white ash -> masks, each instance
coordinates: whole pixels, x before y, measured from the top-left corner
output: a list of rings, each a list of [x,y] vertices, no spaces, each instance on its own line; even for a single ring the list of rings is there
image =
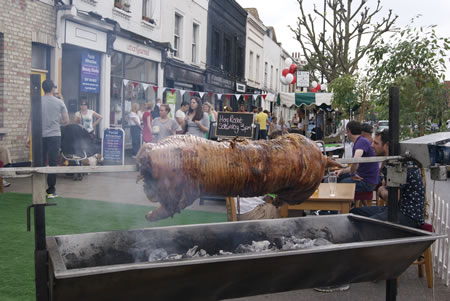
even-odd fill
[[[216,254],[209,254],[203,249],[199,249],[199,245],[196,245],[191,248],[184,254],[168,254],[166,250],[161,248],[150,251],[148,258],[149,262],[159,261],[176,260],[188,258],[196,258],[214,256],[229,255],[247,253],[254,253],[285,250],[307,249],[332,244],[331,242],[323,238],[309,239],[311,238],[298,238],[294,236],[286,237],[277,238],[274,244],[267,240],[258,241],[254,241],[250,244],[241,244],[237,246],[233,253],[228,251],[221,250]]]

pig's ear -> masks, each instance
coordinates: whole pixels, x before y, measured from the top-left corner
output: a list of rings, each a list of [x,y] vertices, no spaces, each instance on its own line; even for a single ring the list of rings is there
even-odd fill
[[[328,157],[327,156],[326,168],[335,167],[340,168],[344,168],[344,166]]]

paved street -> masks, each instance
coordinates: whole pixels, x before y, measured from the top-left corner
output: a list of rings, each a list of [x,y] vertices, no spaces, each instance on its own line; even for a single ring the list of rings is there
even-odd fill
[[[128,173],[112,174],[90,174],[81,181],[73,181],[71,177],[67,176],[59,176],[57,183],[57,193],[62,196],[67,197],[133,204],[148,205],[152,204],[146,198],[143,192],[142,183],[136,183],[136,177],[137,173],[133,172]],[[375,283],[362,283],[352,284],[350,290],[345,292],[329,293],[320,293],[310,289],[236,299],[235,300],[267,301],[272,300],[282,301],[287,300],[385,300],[385,281]],[[428,289],[425,278],[419,278],[417,275],[417,266],[411,266],[399,279],[398,300],[415,300],[419,301],[428,300],[450,300],[450,288],[443,285],[443,281],[436,279],[434,289]],[[19,178],[17,179],[7,179],[13,184],[4,190],[8,192],[31,192],[31,182],[30,178]],[[225,207],[224,203],[215,201],[206,201],[204,205],[200,206],[197,202],[188,209],[221,212],[225,212]]]

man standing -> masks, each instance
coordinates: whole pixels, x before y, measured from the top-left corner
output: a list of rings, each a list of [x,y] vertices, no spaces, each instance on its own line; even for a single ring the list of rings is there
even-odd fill
[[[189,110],[189,106],[190,106],[189,102],[183,101],[179,109],[176,111],[175,118],[179,125],[183,128],[185,127],[185,123],[186,115],[185,113]]]
[[[158,142],[167,137],[176,134],[176,132],[181,130],[180,125],[174,120],[169,118],[168,115],[170,111],[170,107],[166,104],[162,104],[160,107],[160,117],[153,120],[153,127],[152,132],[154,136],[154,142]]]
[[[160,106],[162,102],[160,98],[159,98],[156,100],[156,104],[152,112],[152,118],[153,120],[158,117],[160,117]]]
[[[47,79],[42,84],[45,95],[41,97],[42,115],[42,132],[43,154],[43,161],[44,165],[48,161],[49,166],[56,166],[58,161],[59,153],[61,142],[61,135],[60,124],[69,124],[69,118],[67,109],[63,101],[53,96],[56,88],[52,80]],[[56,182],[56,174],[48,174],[47,179],[48,189],[46,190],[47,198],[53,198],[57,197],[55,188]],[[29,130],[31,130],[31,120],[30,118],[29,126]]]
[[[255,123],[258,124],[259,124],[259,139],[266,140],[267,134],[267,126],[268,116],[265,112],[264,114],[262,107],[259,107],[258,109],[258,113],[255,118]]]
[[[373,191],[376,187],[378,183],[379,166],[377,162],[371,163],[353,164],[349,167],[335,171],[338,178],[338,183],[356,183],[356,191],[361,192],[366,192]],[[352,150],[353,158],[368,157],[376,156],[369,140],[361,136],[361,122],[353,120],[347,124],[346,129],[347,135],[354,145]]]
[[[400,186],[400,204],[398,214],[399,224],[411,227],[419,227],[424,224],[424,215],[425,189],[422,176],[419,168],[415,167],[409,166],[407,170],[407,183]],[[367,207],[354,208],[349,212],[385,221],[388,221],[388,210],[386,206],[365,206]],[[376,133],[372,146],[374,149],[377,156],[389,156],[389,130],[383,130],[383,131]],[[379,188],[377,193],[383,200],[388,201],[388,191],[384,180]],[[386,171],[383,167],[383,173],[386,177]]]

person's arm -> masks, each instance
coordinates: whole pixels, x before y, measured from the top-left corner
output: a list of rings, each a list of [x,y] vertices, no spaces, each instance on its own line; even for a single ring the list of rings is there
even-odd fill
[[[62,113],[62,117],[61,122],[64,126],[65,125],[69,124],[70,120],[69,121],[69,116],[67,111],[63,112]]]
[[[148,128],[151,132],[152,128],[152,125],[151,114],[149,114],[146,118],[147,129]]]
[[[141,128],[141,127],[140,123],[137,117],[132,117],[132,120],[135,125]]]
[[[360,164],[353,163],[355,164],[351,164],[349,167],[342,169],[336,170],[335,174],[338,177],[343,174],[354,173],[358,169],[358,165]],[[355,152],[355,153],[353,158],[357,158],[362,157],[363,153],[363,150],[361,149],[357,149]]]
[[[94,111],[93,110],[93,115],[96,119],[94,123],[93,122],[93,127],[94,127],[98,124],[100,123],[103,118],[101,115]]]
[[[80,112],[76,112],[74,115],[73,122],[75,124],[79,124],[81,123]]]
[[[198,120],[195,121],[195,122],[201,131],[205,133],[209,131],[209,118],[207,114],[205,113],[204,112],[203,117],[200,121]]]

